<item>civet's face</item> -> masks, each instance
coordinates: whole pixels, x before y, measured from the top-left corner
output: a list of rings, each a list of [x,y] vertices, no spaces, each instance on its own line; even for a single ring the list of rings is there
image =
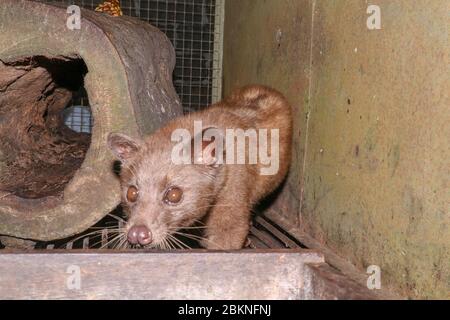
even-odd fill
[[[214,198],[211,196],[214,191],[216,179],[222,167],[199,164],[174,164],[171,157],[173,145],[170,141],[160,142],[157,137],[151,136],[144,142],[136,140],[121,134],[110,134],[107,144],[122,164],[120,177],[122,192],[122,202],[124,209],[128,216],[126,228],[129,243],[149,247],[159,247],[164,246],[174,233],[181,229],[192,225],[201,219],[208,211]]]

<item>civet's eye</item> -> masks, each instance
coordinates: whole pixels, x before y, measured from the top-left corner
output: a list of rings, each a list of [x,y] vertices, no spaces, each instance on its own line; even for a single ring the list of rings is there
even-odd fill
[[[138,189],[134,186],[130,186],[127,191],[127,195],[126,196],[128,201],[132,203],[136,202],[138,198],[139,193]]]
[[[164,196],[164,200],[166,203],[173,204],[179,203],[181,201],[183,194],[182,190],[180,188],[176,187],[170,187],[166,192]]]

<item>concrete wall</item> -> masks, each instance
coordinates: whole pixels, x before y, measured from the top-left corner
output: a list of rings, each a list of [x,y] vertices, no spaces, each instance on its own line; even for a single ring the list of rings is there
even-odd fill
[[[275,207],[292,222],[363,269],[370,265],[379,265],[382,270],[382,281],[385,286],[392,284],[405,296],[427,298],[450,298],[450,194],[449,190],[450,166],[449,138],[450,134],[450,49],[448,17],[450,2],[446,0],[411,1],[407,0],[377,0],[370,2],[381,8],[381,30],[368,30],[366,24],[368,3],[363,0],[227,0],[224,43],[224,90],[226,95],[234,87],[249,83],[260,83],[273,86],[287,95],[295,110],[295,142],[290,176]]]

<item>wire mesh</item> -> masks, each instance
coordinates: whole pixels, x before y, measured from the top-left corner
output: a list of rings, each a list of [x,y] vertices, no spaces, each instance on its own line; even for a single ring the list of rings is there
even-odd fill
[[[166,34],[174,46],[176,53],[176,65],[173,75],[174,86],[182,102],[185,114],[198,110],[219,100],[221,96],[223,20],[223,14],[224,0],[121,0],[120,4],[124,15],[136,17],[157,27]],[[86,121],[87,117],[90,112],[87,96],[72,100],[72,106],[65,113],[66,122],[74,131],[91,132],[92,120]],[[87,9],[93,10],[104,0],[35,0],[42,2],[52,3],[74,4]],[[90,125],[89,129],[86,129],[86,123]]]

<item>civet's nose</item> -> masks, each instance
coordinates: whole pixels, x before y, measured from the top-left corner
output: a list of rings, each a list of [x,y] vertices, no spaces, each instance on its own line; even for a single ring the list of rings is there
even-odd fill
[[[144,246],[150,244],[152,241],[152,235],[150,231],[147,227],[143,225],[138,225],[140,226],[134,226],[129,229],[127,236],[128,242],[132,244],[139,244]]]

